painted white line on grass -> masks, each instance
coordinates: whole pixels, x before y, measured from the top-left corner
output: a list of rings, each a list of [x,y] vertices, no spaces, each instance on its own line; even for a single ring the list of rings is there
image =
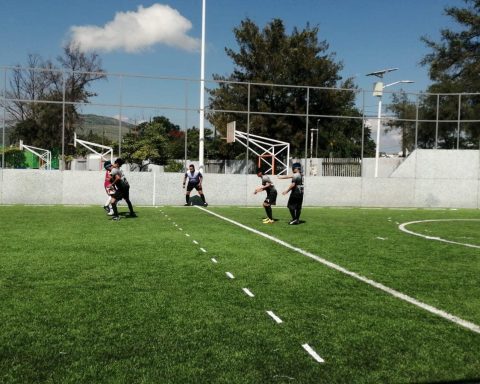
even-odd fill
[[[315,350],[307,344],[302,344],[302,346],[315,360],[319,363],[324,363],[325,361],[319,356]]]
[[[205,253],[207,253],[207,252],[204,248],[200,248],[201,251]]]
[[[382,240],[386,240],[386,238],[380,237],[377,236],[376,239]]]
[[[441,237],[436,237],[424,235],[407,229],[405,228],[407,225],[419,223],[432,222],[437,222],[460,221],[480,221],[480,219],[433,219],[431,220],[424,220],[408,222],[403,224],[399,225],[399,229],[404,232],[430,240],[442,241],[447,243],[460,245],[473,248],[480,248],[480,246],[471,244],[452,241],[440,238]]]
[[[474,323],[462,319],[449,313],[422,302],[414,298],[365,277],[349,270],[341,266],[302,249],[294,246],[284,241],[233,220],[220,215],[212,211],[197,207],[207,213],[261,236],[303,255],[321,263],[331,268],[356,279],[385,292],[397,298],[407,302],[445,319],[472,331],[480,334],[480,326]]]
[[[183,231],[183,229],[181,228],[177,228],[181,231]]]
[[[219,262],[214,258],[211,258],[211,261],[216,264]]]
[[[233,274],[229,272],[226,272],[227,277],[231,278],[229,279],[234,279],[235,278]]]
[[[278,324],[280,324],[284,322],[272,311],[266,311],[267,314]]]
[[[200,244],[195,240],[193,240],[193,243],[197,245]]]
[[[188,237],[190,237],[190,235],[188,233],[184,234]]]
[[[254,294],[247,288],[242,288],[242,289],[246,295],[250,297],[254,297]]]

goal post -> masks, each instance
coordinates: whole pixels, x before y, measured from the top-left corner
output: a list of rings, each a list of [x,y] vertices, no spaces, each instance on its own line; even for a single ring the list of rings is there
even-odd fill
[[[231,143],[235,142],[236,120],[231,122],[227,123],[227,143]]]

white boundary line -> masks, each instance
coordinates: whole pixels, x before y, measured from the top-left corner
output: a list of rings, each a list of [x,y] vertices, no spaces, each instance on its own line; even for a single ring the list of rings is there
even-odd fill
[[[230,272],[226,272],[226,276],[231,279],[234,279],[235,278],[233,274]]]
[[[319,363],[323,363],[325,362],[316,352],[313,348],[308,345],[310,344],[302,344],[302,346],[315,360]]]
[[[242,228],[249,231],[266,238],[296,252],[312,259],[340,272],[363,282],[387,293],[397,298],[407,302],[445,319],[461,326],[473,332],[480,334],[480,326],[474,323],[462,319],[456,316],[427,304],[407,295],[365,277],[318,256],[302,249],[294,246],[284,241],[242,224],[201,207],[196,207],[203,211]]]
[[[430,220],[413,221],[405,223],[399,225],[399,229],[404,232],[413,235],[425,238],[425,239],[445,242],[447,243],[460,245],[473,248],[480,248],[480,246],[466,243],[462,243],[448,240],[437,237],[428,236],[412,231],[406,229],[405,226],[412,224],[428,222],[434,222],[457,221],[480,221],[480,219],[434,219]]]
[[[272,311],[266,311],[267,314],[278,324],[280,324],[284,322]]]
[[[242,288],[242,289],[246,295],[253,298],[255,295],[247,288]]]

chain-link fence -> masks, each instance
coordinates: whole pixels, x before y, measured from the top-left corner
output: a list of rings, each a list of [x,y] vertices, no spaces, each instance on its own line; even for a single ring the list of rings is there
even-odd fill
[[[205,168],[212,172],[252,172],[257,163],[257,155],[249,148],[225,142],[227,122],[236,121],[237,130],[290,143],[292,157],[304,159],[305,164],[319,158],[342,159],[361,159],[374,156],[377,148],[381,157],[407,156],[416,149],[480,149],[480,94],[436,94],[384,91],[381,98],[373,96],[371,90],[329,88],[308,86],[220,81],[205,81],[207,100],[205,111]],[[71,162],[87,158],[88,151],[82,146],[75,147],[74,136],[108,147],[118,156],[132,155],[133,148],[147,148],[149,143],[136,147],[142,140],[151,140],[156,158],[154,162],[163,166],[165,170],[180,171],[187,163],[198,159],[199,125],[199,111],[200,79],[177,78],[102,72],[77,72],[40,68],[0,67],[2,77],[0,103],[2,168],[41,168],[41,160],[33,151],[20,150],[20,139],[24,145],[50,151],[52,155],[52,168],[71,169]],[[156,123],[164,125],[163,138],[149,131],[150,125]],[[353,165],[351,160],[331,160],[326,167],[330,169],[334,163]],[[139,164],[139,168],[148,170],[148,164]]]

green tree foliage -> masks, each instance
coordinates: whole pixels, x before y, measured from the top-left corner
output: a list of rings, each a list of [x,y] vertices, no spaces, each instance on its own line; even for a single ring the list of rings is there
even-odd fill
[[[23,151],[16,147],[9,147],[7,148],[0,148],[0,166],[2,159],[2,153],[5,160],[5,165],[1,167],[10,168],[26,168],[26,162],[25,155]]]
[[[446,7],[445,12],[459,26],[454,30],[445,28],[441,30],[441,40],[437,42],[427,37],[420,38],[431,51],[422,59],[421,64],[429,67],[429,75],[433,82],[426,92],[440,95],[432,95],[426,94],[419,98],[419,116],[421,120],[436,120],[438,115],[439,125],[421,121],[418,127],[418,147],[423,148],[455,148],[478,148],[480,140],[480,128],[478,122],[462,122],[459,131],[458,120],[480,120],[480,97],[477,93],[480,89],[480,0],[465,0],[465,7]],[[400,119],[414,119],[414,104],[401,97],[397,97],[390,109]],[[401,121],[396,124],[392,124],[392,129],[411,131],[411,122]],[[403,147],[412,147],[412,139],[410,134],[402,137],[406,140]]]
[[[208,114],[207,119],[226,137],[226,126],[229,121],[237,120],[237,129],[247,132],[247,116],[245,112],[250,111],[250,133],[290,142],[293,156],[304,155],[306,127],[305,117],[292,115],[306,114],[308,108],[309,115],[361,116],[355,105],[355,88],[351,79],[343,81],[339,73],[343,65],[335,60],[334,54],[327,53],[329,47],[327,43],[318,39],[319,29],[308,25],[302,30],[294,28],[292,34],[288,35],[281,20],[275,18],[261,30],[254,22],[247,18],[233,31],[239,47],[238,52],[226,47],[226,52],[236,66],[233,72],[229,77],[214,75],[214,79],[218,81],[218,87],[210,90],[210,108],[217,111]],[[361,120],[345,119],[322,119],[319,125],[319,155],[361,156]],[[340,87],[347,91],[327,89],[310,89],[307,102],[307,85],[311,87]],[[220,153],[225,158],[232,158],[226,147]],[[316,118],[311,118],[309,124],[310,129],[316,127]],[[288,86],[276,86],[284,83]],[[240,111],[244,113],[236,113],[231,111]],[[269,113],[284,114],[275,115]]]
[[[57,57],[58,65],[49,60],[45,61],[38,55],[29,55],[26,69],[17,66],[14,70],[9,86],[8,97],[17,100],[6,105],[7,113],[16,123],[9,140],[14,141],[22,139],[30,145],[48,149],[62,146],[62,132],[65,136],[65,143],[72,143],[74,130],[79,118],[76,105],[71,102],[88,102],[89,98],[96,95],[88,89],[93,81],[105,78],[98,55],[94,53],[87,54],[79,50],[79,48],[71,45],[66,45],[62,56]],[[66,145],[65,147],[66,153],[73,153],[74,148]],[[64,92],[66,103],[64,110],[62,103]],[[22,100],[38,100],[38,102],[26,102]],[[63,121],[65,121],[65,131],[62,130]],[[65,109],[65,120],[62,117]]]
[[[161,116],[159,117],[154,117],[151,122],[145,122],[138,125],[132,132],[125,135],[122,146],[123,157],[129,162],[139,164],[142,170],[149,164],[166,165],[169,159],[182,159],[184,156],[184,133],[180,130],[179,126],[174,124],[166,117]]]

